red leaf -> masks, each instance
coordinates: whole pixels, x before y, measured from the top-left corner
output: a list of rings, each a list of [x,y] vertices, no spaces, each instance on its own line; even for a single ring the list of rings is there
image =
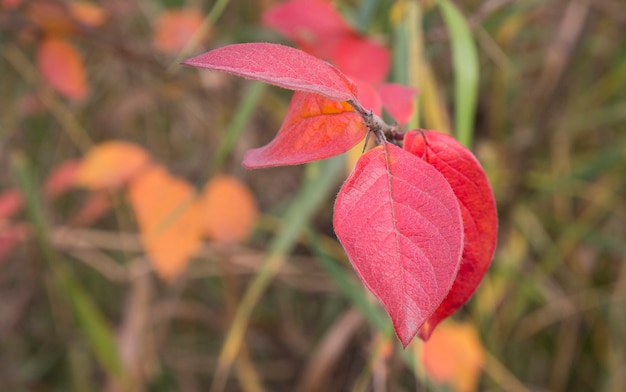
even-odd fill
[[[3,220],[8,219],[15,215],[22,209],[24,202],[24,198],[22,194],[18,189],[12,189],[0,194],[0,221]]]
[[[387,144],[388,153],[380,146],[368,152],[360,158],[355,169],[340,191],[335,204],[334,226],[337,235],[359,277],[384,306],[391,318],[397,335],[405,348],[422,325],[432,314],[447,294],[454,280],[459,265],[463,243],[463,230],[458,202],[448,183],[438,171],[415,156],[393,145]]]
[[[44,185],[44,194],[49,198],[55,198],[59,196],[75,186],[77,174],[81,164],[79,160],[67,160],[52,170],[52,171],[47,178]]]
[[[497,239],[497,213],[494,197],[487,178],[480,164],[471,152],[449,135],[433,131],[411,131],[406,134],[404,144],[405,149],[431,165],[445,177],[458,199],[462,214],[465,240],[462,259],[457,277],[451,290],[440,306],[421,329],[420,337],[426,341],[438,323],[455,312],[471,297],[487,270],[493,256]]]
[[[417,93],[417,91],[413,88],[394,83],[382,84],[379,90],[381,99],[385,108],[400,125],[404,125],[409,122],[414,110],[414,99]]]
[[[263,14],[263,23],[268,26],[280,32],[305,51],[321,58],[329,59],[332,55],[336,46],[343,37],[353,33],[352,29],[344,20],[341,14],[326,0],[294,0],[276,5]]]
[[[315,57],[297,49],[277,44],[263,43],[246,43],[231,45],[219,48],[182,62],[188,65],[231,73],[235,75],[265,82],[288,89],[302,91],[319,94],[335,101],[346,101],[355,99],[357,93],[354,84],[349,79],[333,66]]]
[[[350,77],[362,80],[376,86],[385,80],[390,66],[390,56],[388,50],[383,46],[371,40],[353,34],[344,38],[335,48],[331,60],[341,71]]]
[[[37,61],[40,72],[44,79],[56,90],[71,99],[83,99],[88,95],[87,79],[83,61],[81,56],[72,44],[64,39],[51,37],[44,40],[39,47],[37,55]]]
[[[266,146],[248,151],[244,159],[243,165],[248,168],[258,168],[285,165],[294,165],[330,157],[345,152],[358,143],[367,134],[367,128],[360,115],[356,113],[348,103],[332,101],[319,95],[300,92],[296,92],[293,96],[285,119],[276,137]]]

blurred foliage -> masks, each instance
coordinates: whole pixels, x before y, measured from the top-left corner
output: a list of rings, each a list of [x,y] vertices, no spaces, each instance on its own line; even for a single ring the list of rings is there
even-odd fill
[[[228,43],[251,41],[287,42],[260,22],[261,14],[280,1],[108,1],[78,5],[76,0],[1,0],[0,5],[0,187],[0,271],[0,390],[157,391],[243,390],[447,390],[427,378],[420,356],[421,341],[402,352],[385,317],[357,280],[332,232],[332,202],[344,174],[341,160],[296,167],[248,171],[239,166],[245,151],[271,140],[285,113],[290,93],[216,73],[202,72],[178,65],[182,58]],[[334,5],[355,28],[385,44],[394,53],[392,80],[418,86],[420,106],[412,125],[447,130],[459,127],[455,85],[464,65],[451,23],[465,21],[477,50],[479,81],[474,122],[462,126],[475,132],[467,136],[493,184],[500,216],[499,245],[493,264],[475,296],[455,318],[475,326],[485,351],[479,390],[626,391],[626,143],[626,9],[620,0],[457,1],[458,14],[443,16],[438,1],[338,0]],[[73,219],[92,193],[75,187],[54,198],[45,189],[55,166],[84,156],[93,145],[116,138],[136,143],[174,174],[187,180],[199,191],[217,172],[235,176],[251,187],[262,214],[250,239],[237,245],[206,240],[184,274],[165,284],[151,270],[129,202],[117,190],[106,193],[110,209],[92,219]],[[63,91],[49,75],[67,71],[49,58],[42,62],[41,45],[52,40],[85,71],[85,81],[74,75],[72,88]],[[165,13],[196,28],[182,41],[161,39]],[[25,195],[24,201],[14,197],[15,188]]]

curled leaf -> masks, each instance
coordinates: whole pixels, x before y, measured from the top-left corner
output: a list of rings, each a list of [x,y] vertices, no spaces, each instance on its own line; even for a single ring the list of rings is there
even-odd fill
[[[193,66],[231,73],[235,75],[265,82],[288,89],[319,94],[329,99],[337,101],[346,101],[354,99],[357,93],[354,85],[349,79],[333,66],[315,57],[300,50],[282,45],[267,43],[244,43],[225,46],[187,60],[182,63]]]
[[[494,254],[497,240],[497,211],[492,191],[487,178],[480,164],[471,152],[449,135],[433,131],[411,131],[406,134],[404,144],[405,149],[434,167],[449,183],[459,203],[462,215],[465,240],[460,268],[451,290],[438,308],[421,329],[420,337],[426,340],[440,321],[451,315],[467,302],[478,286],[487,270]]]
[[[249,168],[258,168],[283,165],[294,165],[330,157],[347,151],[365,137],[367,128],[360,115],[354,111],[351,105],[345,102],[336,102],[319,95],[301,92],[295,92],[292,98],[287,115],[276,137],[266,146],[248,151],[245,156],[243,164]]]
[[[337,235],[358,275],[371,292],[379,299],[392,319],[395,332],[405,348],[423,324],[437,308],[450,289],[459,266],[463,244],[463,232],[459,205],[449,184],[437,170],[413,155],[393,145],[387,144],[386,149],[381,146],[372,149],[360,158],[354,171],[342,187],[335,202],[334,227]]]

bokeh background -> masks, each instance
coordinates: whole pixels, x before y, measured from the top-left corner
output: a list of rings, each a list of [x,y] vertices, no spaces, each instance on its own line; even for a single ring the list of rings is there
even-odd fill
[[[339,0],[331,3],[356,33],[389,49],[393,60],[387,80],[415,85],[420,91],[413,125],[453,133],[459,126],[471,133],[471,147],[486,170],[496,197],[500,222],[498,247],[490,269],[472,300],[426,344],[416,340],[403,352],[384,314],[356,277],[332,231],[332,207],[336,193],[349,172],[350,158],[343,157],[301,166],[248,171],[240,165],[244,152],[270,141],[283,120],[291,93],[274,87],[179,65],[182,59],[229,43],[264,41],[294,44],[262,20],[264,12],[284,2],[277,0],[170,0],[104,1],[1,0],[0,8],[0,391],[262,391],[408,391],[413,390],[626,391],[626,5],[620,0],[454,1],[457,18],[446,16],[443,1]],[[163,223],[164,206],[181,206],[184,210],[174,215],[155,242],[145,240],[146,232]],[[185,236],[196,214],[214,226],[191,240]],[[461,88],[461,102],[454,92],[466,71],[479,77],[475,91]],[[474,45],[478,63],[453,53],[454,46]],[[195,197],[214,207],[209,214],[187,209]],[[476,102],[474,114],[459,124],[459,105]],[[134,180],[151,169],[154,181],[139,186]],[[248,211],[243,217],[223,211]]]

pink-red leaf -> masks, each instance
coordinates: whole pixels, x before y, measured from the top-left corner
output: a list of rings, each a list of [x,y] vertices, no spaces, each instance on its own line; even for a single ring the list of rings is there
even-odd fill
[[[364,38],[356,34],[352,34],[345,37],[335,48],[331,60],[341,71],[350,77],[362,80],[376,86],[385,80],[390,67],[390,55],[388,50],[383,46],[369,39]]]
[[[293,0],[276,5],[263,14],[263,20],[264,24],[280,32],[305,51],[320,58],[329,59],[332,55],[336,46],[343,37],[353,33],[352,29],[344,20],[341,14],[333,7],[328,0]]]
[[[404,125],[408,123],[414,111],[414,101],[417,91],[413,88],[394,83],[387,83],[380,86],[379,91],[383,106],[400,125]]]
[[[38,67],[43,78],[56,90],[69,98],[78,100],[83,99],[88,95],[88,88],[85,67],[82,57],[75,47],[69,42],[62,38],[51,37],[45,39],[39,46],[37,54],[37,61]]]
[[[330,157],[345,152],[358,143],[367,134],[367,128],[360,115],[355,112],[349,103],[333,101],[319,95],[300,92],[296,92],[293,96],[285,119],[276,137],[266,146],[248,151],[243,162],[244,166],[250,168],[258,168],[285,165],[294,165]]]
[[[420,337],[426,341],[438,323],[455,312],[471,297],[487,270],[493,256],[497,239],[497,211],[492,191],[487,178],[480,164],[471,152],[449,135],[433,131],[410,131],[405,136],[404,148],[408,151],[427,162],[443,175],[450,184],[458,200],[462,214],[465,240],[462,259],[457,277],[449,293],[440,306],[420,330]]]
[[[288,89],[319,94],[335,101],[346,101],[354,99],[357,93],[354,85],[344,74],[328,63],[300,50],[282,45],[267,43],[244,43],[225,46],[184,61],[183,63],[192,66],[231,73],[235,75],[265,82]]]
[[[336,233],[359,277],[384,306],[391,318],[397,335],[405,348],[423,324],[432,314],[447,294],[454,280],[459,265],[463,243],[463,229],[458,202],[448,183],[440,173],[425,162],[398,147],[388,144],[387,151],[381,146],[371,150],[360,158],[354,171],[340,190],[335,206],[334,225]]]

